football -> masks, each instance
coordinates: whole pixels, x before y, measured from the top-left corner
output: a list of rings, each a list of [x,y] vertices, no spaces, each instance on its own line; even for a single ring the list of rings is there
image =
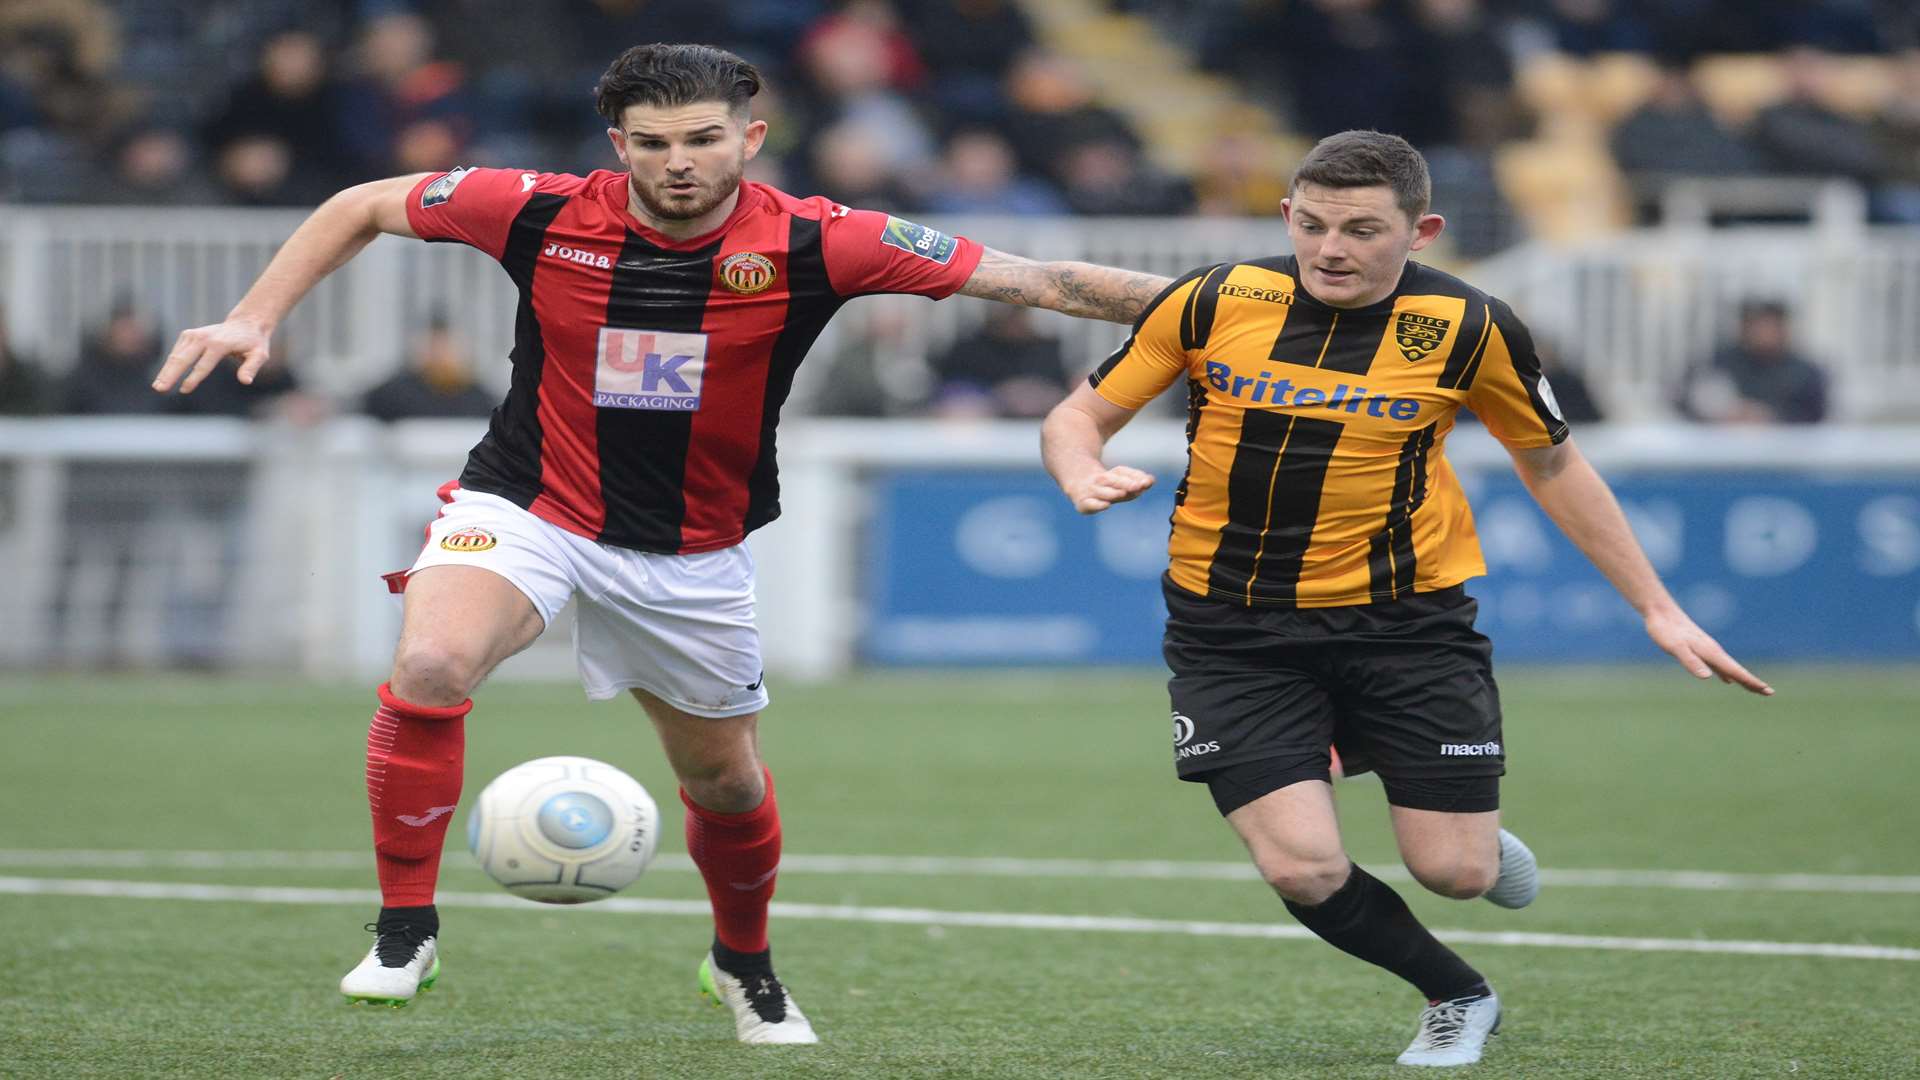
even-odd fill
[[[468,846],[485,872],[509,891],[528,900],[554,904],[580,904],[606,898],[635,881],[655,857],[660,818],[656,803],[641,783],[613,765],[584,757],[556,756],[527,761],[500,774],[483,789],[468,814]]]

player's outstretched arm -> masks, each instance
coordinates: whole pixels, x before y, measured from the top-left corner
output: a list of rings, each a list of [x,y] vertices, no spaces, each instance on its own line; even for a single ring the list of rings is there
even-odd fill
[[[182,331],[152,385],[156,391],[167,392],[178,382],[180,393],[190,393],[230,355],[242,358],[236,377],[249,384],[267,360],[270,337],[283,318],[316,283],[349,260],[382,232],[411,237],[416,235],[407,221],[405,198],[421,176],[414,175],[369,182],[341,191],[322,204],[284,243],[259,278],[221,323]]]
[[[1172,282],[1168,277],[1074,261],[1038,262],[986,248],[978,265],[959,292],[964,295],[1053,310],[1074,316],[1126,323],[1134,322],[1148,303]]]
[[[1557,446],[1510,450],[1520,478],[1543,510],[1642,615],[1648,636],[1690,672],[1701,679],[1718,676],[1723,682],[1737,684],[1757,694],[1772,695],[1772,688],[1733,659],[1712,636],[1700,629],[1671,596],[1642,550],[1608,485],[1569,439]]]
[[[1080,514],[1095,514],[1119,502],[1131,501],[1153,486],[1154,476],[1129,466],[1106,467],[1100,457],[1107,441],[1135,415],[1135,410],[1125,409],[1102,398],[1090,385],[1084,383],[1051,411],[1042,424],[1042,462]]]

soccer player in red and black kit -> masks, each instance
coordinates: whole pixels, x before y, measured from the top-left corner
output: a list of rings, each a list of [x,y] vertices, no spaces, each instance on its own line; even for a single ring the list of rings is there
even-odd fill
[[[741,181],[768,128],[749,113],[761,76],[740,57],[703,45],[642,45],[619,56],[597,85],[597,103],[622,170],[576,175],[479,168],[369,182],[329,198],[293,235],[223,323],[182,332],[153,386],[190,392],[228,357],[239,357],[238,379],[249,383],[267,359],[270,334],[308,289],[382,233],[469,244],[495,257],[520,288],[511,386],[406,576],[402,635],[368,735],[367,781],[382,902],[373,949],[340,983],[348,999],[402,1005],[439,976],[434,891],[445,833],[462,788],[463,726],[473,688],[500,662],[529,645],[570,599],[578,601],[577,653],[584,689],[597,700],[630,690],[655,725],[682,790],[689,852],[707,884],[717,930],[699,974],[704,991],[733,1010],[738,1038],[747,1043],[812,1043],[818,1038],[773,971],[766,929],[782,840],[773,783],[757,752],[757,716],[767,701],[753,616],[753,564],[744,537],[779,514],[774,431],[798,364],[837,308],[866,293],[967,294],[1126,323],[1167,283],[1166,278],[1079,263],[1034,263],[889,216]]]

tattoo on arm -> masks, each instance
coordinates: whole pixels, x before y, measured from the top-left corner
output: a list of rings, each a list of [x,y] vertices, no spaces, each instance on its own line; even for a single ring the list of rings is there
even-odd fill
[[[980,263],[960,292],[964,295],[1059,311],[1071,315],[1124,323],[1132,323],[1150,301],[1171,282],[1167,277],[1079,262],[1036,262],[987,248]]]

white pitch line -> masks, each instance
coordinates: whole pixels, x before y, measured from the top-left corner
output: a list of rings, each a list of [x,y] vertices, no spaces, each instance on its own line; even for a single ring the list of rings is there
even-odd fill
[[[774,902],[770,914],[785,919],[944,927],[1181,935],[1185,936],[1296,940],[1313,938],[1311,931],[1293,925],[1027,913],[954,911],[920,908],[880,907]],[[1449,943],[1526,947],[1861,959],[1920,962],[1920,949],[1862,944],[1628,937],[1439,929],[1434,934]],[[374,890],[268,887],[81,879],[0,877],[0,894],[297,905],[378,905],[380,896]],[[606,913],[710,917],[707,902],[615,897],[569,910]],[[504,893],[440,892],[435,904],[450,907],[528,909],[531,903]]]
[[[1026,877],[1030,878],[1255,881],[1258,875],[1247,863],[1163,860],[1100,860],[1044,858],[786,854],[781,861],[781,873],[860,874],[882,876]],[[1541,869],[1542,884],[1557,887],[1658,888],[1697,891],[1920,894],[1920,876],[1894,876],[1787,873],[1767,874],[1687,870],[1577,869]],[[87,869],[284,869],[307,870],[353,869],[371,866],[371,853],[344,851],[188,851],[0,849],[0,867]],[[692,872],[695,868],[684,854],[663,854],[653,866],[659,871]],[[1369,867],[1381,879],[1404,882],[1411,879],[1402,866]]]

